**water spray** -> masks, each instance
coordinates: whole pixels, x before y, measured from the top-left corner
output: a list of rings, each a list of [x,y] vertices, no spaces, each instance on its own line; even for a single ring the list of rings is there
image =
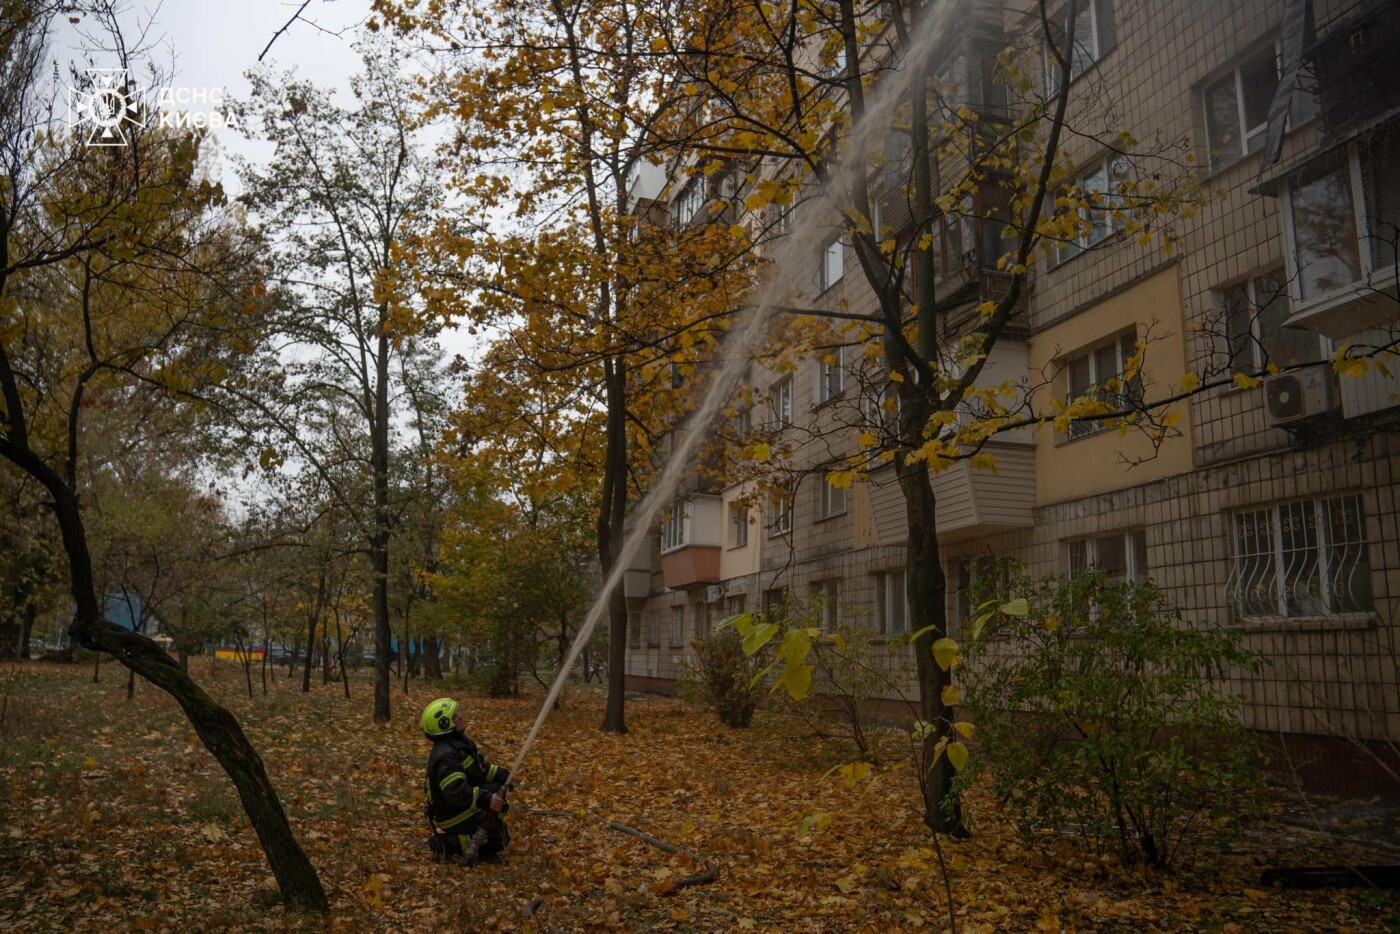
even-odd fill
[[[625,538],[620,554],[591,607],[509,772],[515,777],[559,695],[570,671],[607,607],[609,594],[619,585],[632,560],[648,536],[660,508],[671,499],[704,433],[742,378],[750,349],[777,307],[781,289],[779,277],[768,277],[747,310],[747,321],[725,340],[720,366],[699,409],[693,414],[662,474],[635,510],[633,527]],[[866,113],[850,130],[842,146],[842,162],[827,185],[818,190],[818,199],[829,215],[843,216],[844,212],[830,191],[834,187],[844,187],[855,171],[864,172],[870,148],[868,128],[886,127],[914,75],[923,73],[906,65],[929,54],[952,14],[954,4],[948,0],[935,0],[926,19],[920,24],[902,61],[896,66],[867,99]],[[826,226],[801,217],[773,252],[773,266],[781,269],[810,258]]]

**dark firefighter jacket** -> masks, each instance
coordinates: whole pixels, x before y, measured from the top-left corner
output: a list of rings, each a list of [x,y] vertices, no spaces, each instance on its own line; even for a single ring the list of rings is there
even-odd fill
[[[498,791],[509,779],[509,769],[486,762],[473,742],[460,732],[455,731],[435,741],[427,765],[427,790],[431,804],[431,815],[440,830],[455,830],[459,832],[474,827],[489,810],[491,794]]]

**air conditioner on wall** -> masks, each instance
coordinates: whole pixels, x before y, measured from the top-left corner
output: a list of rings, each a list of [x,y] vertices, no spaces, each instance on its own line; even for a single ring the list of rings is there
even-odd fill
[[[1335,390],[1331,365],[1323,363],[1266,378],[1264,384],[1268,423],[1274,426],[1285,427],[1335,410],[1339,404]]]
[[[710,604],[719,603],[723,598],[725,594],[725,589],[723,584],[711,584],[706,586],[705,593],[705,603]]]

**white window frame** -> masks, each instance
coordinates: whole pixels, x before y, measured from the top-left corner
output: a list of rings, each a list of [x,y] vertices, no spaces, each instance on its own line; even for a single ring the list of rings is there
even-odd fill
[[[1204,85],[1199,93],[1204,121],[1208,158],[1213,169],[1223,168],[1254,152],[1263,146],[1268,126],[1267,111],[1262,122],[1252,127],[1247,126],[1246,122],[1243,68],[1265,49],[1258,46],[1238,58],[1227,73]],[[1233,142],[1231,151],[1224,142],[1217,146],[1210,120],[1210,110],[1208,97],[1209,93],[1229,80],[1234,86],[1236,119],[1240,138]],[[1280,76],[1280,49],[1278,41],[1274,40],[1267,47],[1273,51],[1275,90]]]
[[[1133,582],[1141,582],[1150,576],[1150,568],[1147,564],[1146,555],[1147,550],[1146,529],[1139,528],[1065,540],[1066,571],[1071,578],[1089,568],[1100,566],[1099,544],[1104,540],[1116,538],[1121,540],[1125,555],[1123,579]],[[1141,556],[1135,544],[1139,539],[1142,543]]]
[[[827,243],[823,248],[820,260],[819,273],[819,292],[825,292],[839,283],[844,277],[845,236],[843,235]]]
[[[1222,306],[1224,315],[1221,353],[1227,370],[1250,373],[1262,371],[1271,361],[1269,348],[1265,346],[1261,330],[1264,310],[1270,302],[1282,299],[1286,302],[1291,301],[1284,269],[1274,269],[1257,274],[1244,281],[1222,290]],[[1249,321],[1247,331],[1236,334],[1231,320],[1241,312],[1231,307],[1231,297],[1238,290],[1242,290],[1248,305],[1247,313]],[[1312,335],[1315,352],[1310,360],[1324,360],[1331,354],[1331,343],[1326,337],[1296,328],[1298,335]],[[1281,290],[1272,296],[1263,293],[1261,282],[1271,277],[1279,283]],[[1247,345],[1241,349],[1244,358],[1236,362],[1236,340],[1247,341]],[[1291,316],[1291,306],[1284,317]]]
[[[1395,268],[1391,263],[1377,267],[1372,239],[1368,230],[1366,172],[1360,157],[1362,147],[1357,140],[1346,144],[1344,162],[1351,199],[1351,208],[1359,270],[1357,279],[1323,293],[1305,299],[1302,294],[1303,277],[1301,273],[1295,229],[1293,198],[1296,177],[1311,168],[1313,163],[1301,167],[1285,180],[1281,207],[1286,248],[1285,255],[1291,302],[1294,315],[1323,311],[1348,302],[1357,297],[1359,287],[1366,286],[1377,291],[1395,283]],[[1400,152],[1400,130],[1393,130],[1394,152]]]
[[[821,481],[821,490],[819,496],[819,518],[823,520],[846,514],[848,500],[847,489],[834,487],[830,482],[831,470],[823,474]]]
[[[692,530],[689,510],[690,500],[679,500],[672,503],[667,511],[661,534],[661,549],[663,553],[684,547],[690,543]]]
[[[702,211],[708,199],[707,184],[707,177],[702,173],[697,173],[687,184],[676,201],[676,227],[684,227],[691,223]]]
[[[729,503],[731,536],[730,548],[741,548],[748,546],[749,520],[749,512],[747,507],[738,502]]]
[[[651,611],[647,617],[647,643],[648,647],[659,647],[660,643],[660,615],[658,611]]]
[[[779,494],[775,492],[769,498],[768,534],[770,538],[792,533],[793,528],[793,502],[790,494]]]
[[[672,606],[671,634],[671,647],[679,647],[685,644],[685,605]]]
[[[823,357],[817,359],[816,384],[816,396],[818,405],[825,403],[837,397],[845,390],[845,345],[834,348],[834,364]]]
[[[744,407],[737,412],[735,418],[735,432],[737,440],[742,440],[748,437],[752,432],[752,408]]]
[[[1055,243],[1052,252],[1053,266],[1058,266],[1109,239],[1121,229],[1124,218],[1115,218],[1114,214],[1121,209],[1122,196],[1114,191],[1116,183],[1127,176],[1129,164],[1126,156],[1116,154],[1107,158],[1094,169],[1076,178],[1074,187],[1088,196],[1101,195],[1102,204],[1088,209],[1080,209],[1081,220],[1089,222],[1088,232],[1082,231],[1071,239]],[[1101,216],[1102,224],[1095,222]]]
[[[1071,368],[1074,362],[1086,358],[1089,366],[1089,382],[1087,391],[1081,395],[1095,395],[1094,390],[1110,378],[1118,378],[1121,382],[1128,355],[1124,344],[1130,340],[1136,349],[1136,332],[1127,332],[1097,343],[1065,359],[1064,370],[1066,382],[1065,398],[1067,406],[1080,397],[1072,395]],[[1103,419],[1072,421],[1068,425],[1067,440],[1071,441],[1099,433],[1108,427]],[[1098,373],[1098,352],[1111,344],[1115,349],[1115,372],[1107,374]],[[1120,391],[1120,395],[1140,394],[1141,372]]]
[[[837,628],[841,623],[840,603],[841,597],[840,578],[831,578],[818,582],[813,588],[815,593],[821,597],[821,626],[824,630],[831,631]]]
[[[787,427],[793,424],[793,382],[790,375],[772,385],[770,400],[770,406],[775,428]]]
[[[1081,0],[1076,11],[1079,15],[1089,14],[1089,38],[1092,48],[1085,46],[1087,57],[1083,68],[1074,68],[1074,47],[1078,45],[1077,24],[1069,24],[1072,34],[1070,52],[1071,63],[1070,80],[1071,84],[1091,65],[1098,61],[1106,51],[1102,47],[1101,26],[1099,4],[1112,0]],[[1058,92],[1059,67],[1049,47],[1044,50],[1046,85],[1048,95],[1052,96]],[[1065,25],[1061,19],[1067,11],[1067,5],[1062,7],[1051,21],[1056,27]]]
[[[910,620],[910,609],[906,581],[906,569],[900,568],[877,573],[876,595],[877,599],[877,626],[879,635],[894,635],[905,634],[911,631]],[[898,617],[890,612],[893,607],[897,610]]]
[[[1375,604],[1370,578],[1371,564],[1365,526],[1365,512],[1360,493],[1291,501],[1235,512],[1228,516],[1231,556],[1226,591],[1235,618],[1246,620],[1345,618],[1371,618]],[[1292,552],[1312,561],[1317,591],[1313,601],[1322,603],[1321,612],[1291,612],[1300,601],[1291,598],[1287,581],[1290,570],[1290,552],[1284,541],[1285,524],[1294,524],[1312,522],[1316,541],[1305,551],[1295,548]],[[1338,583],[1323,571],[1335,562],[1347,562],[1352,574],[1365,574],[1363,592],[1367,605],[1348,609],[1338,607]],[[1354,509],[1358,538],[1337,543],[1328,519],[1333,508]],[[1248,594],[1256,595],[1254,602],[1267,602],[1266,612],[1251,612],[1255,607],[1245,605]],[[1252,539],[1257,546],[1263,538],[1266,550],[1246,551],[1246,543]],[[1349,562],[1346,555],[1354,550]],[[1264,521],[1263,536],[1259,526]]]

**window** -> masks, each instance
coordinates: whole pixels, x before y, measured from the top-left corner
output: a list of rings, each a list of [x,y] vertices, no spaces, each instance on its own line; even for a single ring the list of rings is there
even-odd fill
[[[873,428],[892,432],[898,429],[898,416],[900,409],[898,392],[894,383],[890,382],[877,390],[873,389],[866,395],[866,412],[868,424]]]
[[[1397,232],[1400,220],[1400,124],[1392,124],[1364,143],[1355,143],[1318,160],[1289,177],[1285,202],[1285,226],[1289,240],[1289,271],[1292,281],[1295,306],[1301,307],[1349,297],[1358,283],[1388,280],[1395,274]]]
[[[1070,358],[1065,367],[1068,380],[1067,403],[1071,404],[1081,397],[1090,396],[1096,397],[1116,409],[1142,404],[1142,392],[1140,372],[1124,384],[1122,379],[1127,361],[1137,353],[1135,333],[1130,332]],[[1107,426],[1100,420],[1076,420],[1069,423],[1068,436],[1071,440],[1101,431]],[[1112,388],[1105,386],[1110,380],[1117,381]]]
[[[708,641],[712,632],[712,612],[710,604],[706,603],[702,603],[698,605],[698,614],[696,638],[700,641]]]
[[[761,611],[765,618],[772,620],[780,619],[785,616],[787,593],[784,588],[776,588],[763,591],[761,599]]]
[[[788,377],[773,385],[770,399],[774,426],[780,428],[792,424],[792,379]]]
[[[677,227],[683,227],[691,223],[701,212],[707,200],[707,178],[702,174],[696,176],[683,191],[676,203],[676,223]]]
[[[1243,372],[1259,372],[1271,365],[1285,367],[1321,359],[1322,351],[1319,337],[1314,333],[1284,326],[1291,312],[1284,271],[1280,269],[1257,277],[1227,290],[1224,295],[1226,352],[1230,369]]]
[[[900,634],[909,632],[909,621],[910,617],[906,585],[905,571],[901,569],[876,574],[877,628],[878,633],[884,635]]]
[[[1071,63],[1071,81],[1106,54],[1114,45],[1113,13],[1111,0],[1081,0],[1076,6]],[[1060,70],[1053,54],[1047,49],[1045,53],[1047,92],[1052,95],[1058,91]],[[1065,27],[1063,20],[1064,12],[1051,21],[1052,38],[1063,48]]]
[[[745,612],[746,600],[744,594],[738,595],[732,595],[727,598],[726,613],[728,617],[732,617],[737,616]]]
[[[685,644],[685,606],[674,606],[671,610],[671,647],[679,647]]]
[[[827,630],[834,630],[840,623],[840,583],[837,578],[816,583],[813,587],[813,595],[820,601],[821,617],[821,627]]]
[[[1137,582],[1144,580],[1148,575],[1146,530],[1133,530],[1094,537],[1071,540],[1066,543],[1068,571],[1072,577],[1091,567],[1102,568],[1111,579],[1124,579]]]
[[[1372,604],[1369,564],[1360,496],[1349,496],[1294,502],[1235,514],[1232,518],[1232,566],[1226,589],[1238,617],[1318,617],[1370,611]]]
[[[792,229],[794,207],[777,204],[773,204],[768,207],[769,215],[769,233],[774,236],[780,236],[788,234]]]
[[[656,647],[660,645],[660,616],[658,612],[650,612],[647,618],[647,641],[649,647]]]
[[[833,486],[830,471],[823,476],[820,486],[818,515],[821,520],[845,514],[847,507],[847,488]]]
[[[792,503],[791,495],[774,492],[769,496],[769,536],[771,537],[792,532],[793,526]]]
[[[661,535],[661,551],[666,551],[684,546],[688,543],[689,533],[689,518],[687,510],[688,501],[678,501],[670,506],[667,512]]]
[[[1205,88],[1204,101],[1207,140],[1212,164],[1222,167],[1262,148],[1267,134],[1268,112],[1278,84],[1278,54],[1276,44],[1270,43],[1246,57],[1231,72]]]
[[[641,641],[642,619],[640,614],[633,612],[628,614],[628,644],[630,648],[637,649],[641,647]]]
[[[824,356],[818,360],[816,396],[818,405],[824,403],[838,396],[844,390],[845,374],[844,364],[845,346],[837,346],[829,356]]]
[[[1007,556],[983,555],[961,559],[957,565],[954,617],[948,620],[948,635],[954,638],[961,632],[963,623],[973,616],[978,606],[983,600],[1008,596],[1011,583],[1010,562]]]
[[[752,410],[749,408],[742,408],[735,414],[735,435],[738,440],[744,440],[752,431]]]
[[[1056,244],[1054,250],[1054,263],[1058,265],[1101,242],[1121,227],[1122,198],[1119,192],[1127,178],[1128,164],[1126,157],[1120,155],[1112,157],[1068,187],[1065,195],[1072,203],[1079,204],[1077,234]]]
[[[1268,113],[1279,84],[1279,47],[1276,40],[1248,54],[1228,73],[1206,87],[1203,96],[1207,142],[1212,165],[1218,168],[1231,164],[1243,156],[1261,151],[1267,135]],[[1292,116],[1297,126],[1317,113],[1316,97],[1311,94],[1298,94],[1295,89]]]
[[[735,502],[729,505],[730,517],[730,546],[736,548],[748,545],[749,516],[747,507],[741,503]]]
[[[823,292],[831,288],[843,278],[844,272],[844,254],[845,246],[844,237],[839,237],[825,246],[821,255],[818,282],[819,292]]]

